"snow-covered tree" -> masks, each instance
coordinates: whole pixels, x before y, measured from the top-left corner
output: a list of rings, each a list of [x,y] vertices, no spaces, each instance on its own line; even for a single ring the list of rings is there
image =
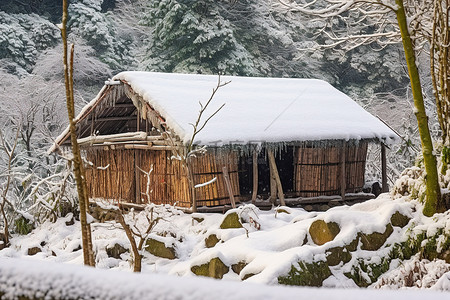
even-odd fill
[[[445,211],[445,206],[441,198],[436,161],[425,108],[420,77],[416,61],[417,56],[427,43],[426,37],[433,24],[429,17],[432,13],[435,1],[441,0],[423,0],[419,1],[403,0],[391,0],[387,1],[377,0],[362,1],[358,0],[343,0],[339,1],[331,0],[314,1],[309,0],[289,1],[280,0],[278,4],[288,11],[306,15],[316,18],[323,23],[323,29],[328,35],[328,43],[312,45],[313,48],[331,48],[342,45],[345,49],[350,50],[362,45],[367,45],[375,42],[382,48],[390,44],[402,42],[410,79],[414,104],[414,110],[417,120],[422,146],[423,161],[427,175],[426,182],[427,190],[424,214],[431,216],[437,211]]]
[[[164,0],[150,2],[147,13],[142,23],[153,27],[154,31],[147,50],[149,58],[143,62],[145,69],[171,72],[208,73],[220,73],[246,75],[254,74],[256,70],[251,55],[245,47],[238,42],[234,33],[234,26],[220,14],[219,2],[211,0]]]

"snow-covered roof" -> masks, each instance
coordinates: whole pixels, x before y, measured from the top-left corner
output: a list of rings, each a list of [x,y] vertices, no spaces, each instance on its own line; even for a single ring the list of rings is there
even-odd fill
[[[307,141],[358,140],[364,139],[381,141],[388,145],[400,138],[386,124],[365,110],[350,98],[324,81],[315,79],[243,77],[233,76],[220,76],[221,82],[230,82],[218,90],[203,116],[203,122],[225,103],[223,108],[213,117],[196,137],[194,142],[201,145],[218,146],[229,144],[268,143],[301,142]],[[130,71],[117,74],[109,84],[116,84],[118,80],[125,82],[164,119],[167,126],[186,144],[192,138],[193,130],[192,124],[196,121],[201,107],[200,102],[204,105],[210,99],[213,89],[218,85],[219,75],[184,74]],[[96,97],[84,107],[75,119],[77,123],[84,119],[103,98],[103,94],[107,92],[109,85],[105,85]],[[68,126],[55,141],[47,152],[51,153],[70,136]]]
[[[223,104],[225,105],[208,123],[204,129],[197,136],[195,142],[201,144],[245,144],[251,142],[284,142],[301,141],[377,139],[389,144],[399,137],[389,127],[365,110],[349,97],[324,81],[315,79],[269,78],[221,76],[221,82],[231,81],[218,90],[204,115],[204,120],[213,113]],[[125,81],[165,119],[168,126],[185,142],[190,140],[193,130],[190,124],[196,121],[200,108],[199,102],[206,103],[218,81],[218,75],[181,74],[148,72],[121,72],[112,79]]]

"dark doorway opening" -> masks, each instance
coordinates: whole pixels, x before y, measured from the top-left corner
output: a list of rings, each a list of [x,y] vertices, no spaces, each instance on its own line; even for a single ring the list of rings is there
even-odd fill
[[[284,194],[294,192],[294,146],[287,146],[282,149],[278,149],[275,152],[275,159],[278,171],[283,188]],[[253,191],[253,159],[251,154],[241,156],[239,164],[239,182],[241,195],[244,201],[250,199]],[[270,194],[270,170],[265,148],[259,152],[257,161],[258,163],[258,195],[264,199],[268,198]]]

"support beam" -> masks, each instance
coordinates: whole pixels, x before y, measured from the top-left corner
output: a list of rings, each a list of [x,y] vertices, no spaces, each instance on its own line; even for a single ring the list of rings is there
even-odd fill
[[[381,157],[382,181],[382,192],[384,193],[389,191],[387,180],[387,171],[386,152],[386,147],[384,143],[381,143]]]
[[[253,182],[252,201],[251,199],[253,205],[254,203],[255,205],[257,196],[258,188],[258,154],[256,150],[254,150],[253,155]]]
[[[136,115],[132,116],[128,116],[114,117],[108,117],[98,118],[94,121],[99,122],[118,121],[125,121],[136,120]],[[88,120],[92,120],[92,118]]]
[[[277,194],[277,189],[276,182],[274,174],[274,170],[272,165],[270,162],[270,158],[269,161],[269,167],[270,185],[270,194],[269,201],[274,205],[276,204]],[[267,152],[267,156],[269,157],[269,155]]]
[[[280,198],[280,203],[282,206],[286,206],[286,203],[285,203],[283,190],[281,182],[277,168],[273,151],[274,150],[268,149],[268,153],[269,163],[271,166],[273,172],[273,176],[275,180],[278,194],[279,200]]]
[[[346,153],[347,143],[344,141],[343,140],[340,156],[340,162],[341,168],[340,176],[341,194],[342,200],[345,200],[346,186]]]

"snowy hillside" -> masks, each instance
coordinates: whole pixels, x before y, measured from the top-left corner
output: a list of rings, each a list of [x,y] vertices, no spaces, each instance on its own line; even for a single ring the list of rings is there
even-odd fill
[[[449,239],[450,213],[439,214],[432,218],[423,217],[421,205],[416,202],[409,202],[404,198],[392,200],[390,195],[384,193],[379,198],[349,207],[337,207],[321,213],[283,207],[268,211],[261,211],[250,204],[230,211],[226,214],[185,214],[171,207],[158,206],[124,216],[137,232],[144,233],[151,219],[161,218],[144,242],[143,259],[143,272],[192,277],[199,275],[220,278],[227,281],[241,281],[273,285],[277,283],[347,288],[370,286],[374,288],[403,287],[430,288],[450,290],[450,258]],[[15,236],[10,247],[0,251],[0,257],[82,265],[83,261],[79,223],[69,215],[52,223],[48,221],[26,236]],[[92,223],[94,249],[97,268],[127,271],[131,271],[132,257],[130,244],[119,224],[112,221]],[[315,232],[317,226],[331,232],[331,237]],[[93,213],[95,217],[106,220],[109,215]],[[408,280],[408,276],[418,276],[413,280]]]

